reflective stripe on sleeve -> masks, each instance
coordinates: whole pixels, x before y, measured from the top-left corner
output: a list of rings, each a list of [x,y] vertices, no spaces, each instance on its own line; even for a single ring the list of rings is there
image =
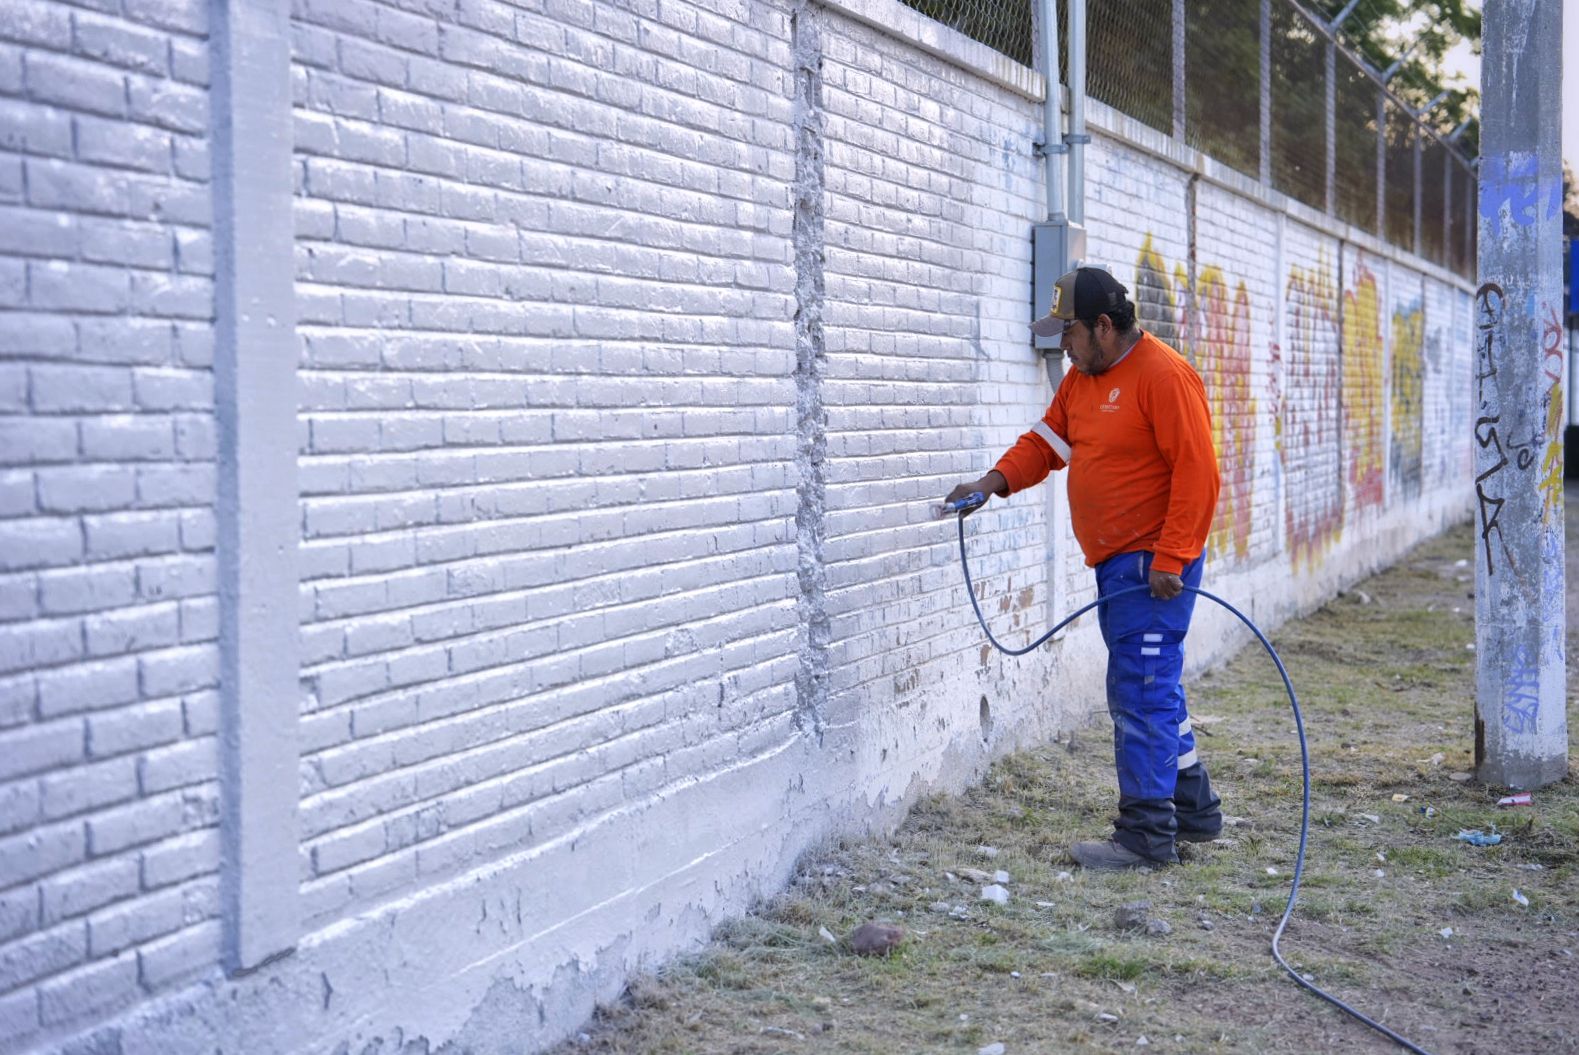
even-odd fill
[[[1031,431],[1043,439],[1064,462],[1069,462],[1071,457],[1071,449],[1068,443],[1060,437],[1043,421],[1038,421],[1031,427]]]
[[[1198,761],[1197,750],[1192,748],[1190,751],[1183,755],[1178,756],[1177,763],[1177,768],[1181,770],[1190,767]]]

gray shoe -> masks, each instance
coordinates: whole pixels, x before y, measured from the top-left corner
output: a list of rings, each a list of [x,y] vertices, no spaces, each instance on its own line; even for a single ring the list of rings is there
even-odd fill
[[[1084,841],[1073,844],[1071,854],[1081,867],[1096,870],[1118,870],[1161,867],[1162,862],[1154,861],[1132,851],[1110,839],[1102,841]]]

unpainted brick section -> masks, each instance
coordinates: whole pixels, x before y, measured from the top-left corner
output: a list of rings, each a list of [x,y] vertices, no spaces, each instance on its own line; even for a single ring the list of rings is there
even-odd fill
[[[214,686],[212,337],[206,6],[197,0],[70,5],[42,0],[16,0],[0,17],[0,497],[0,1036],[0,1048],[43,1029],[60,1030],[128,1004],[199,968],[198,951],[212,952],[213,897],[187,897],[189,886],[208,883],[217,866],[214,811],[186,796],[212,796],[212,721],[197,700]]]

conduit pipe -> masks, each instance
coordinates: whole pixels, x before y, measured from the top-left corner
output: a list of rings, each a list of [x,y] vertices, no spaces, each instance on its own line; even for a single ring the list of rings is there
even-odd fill
[[[1066,139],[1069,152],[1069,201],[1068,212],[1070,224],[1084,225],[1084,147],[1089,141],[1085,120],[1086,82],[1086,0],[1068,0],[1069,24],[1069,55],[1068,60],[1070,104],[1069,133]]]
[[[1040,20],[1042,28],[1042,62],[1045,85],[1043,115],[1043,142],[1042,155],[1044,162],[1048,221],[1059,222],[1065,219],[1063,172],[1059,162],[1060,156],[1066,151],[1061,130],[1062,85],[1059,68],[1059,30],[1055,0],[1040,0]]]

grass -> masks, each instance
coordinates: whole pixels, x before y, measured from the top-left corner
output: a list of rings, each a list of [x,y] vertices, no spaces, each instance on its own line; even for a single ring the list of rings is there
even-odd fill
[[[1269,943],[1289,890],[1299,819],[1299,757],[1285,705],[1268,687],[1269,663],[1257,647],[1191,684],[1192,712],[1222,716],[1199,741],[1228,812],[1248,821],[1225,832],[1233,843],[1187,846],[1184,865],[1154,873],[1085,874],[1066,857],[1068,842],[1105,832],[1116,796],[1104,729],[1097,728],[999,761],[981,785],[958,797],[926,797],[888,840],[837,843],[803,861],[788,890],[749,917],[722,926],[708,950],[635,980],[623,999],[605,1008],[567,1053],[967,1052],[1001,1041],[1009,1052],[1130,1052],[1144,1036],[1149,1050],[1204,1052],[1394,1051],[1394,1046],[1296,988],[1270,959]],[[1495,789],[1451,778],[1472,766],[1474,686],[1472,533],[1466,524],[1418,548],[1400,563],[1273,635],[1305,707],[1314,775],[1308,868],[1282,950],[1296,968],[1434,1052],[1579,1051],[1579,880],[1579,787],[1572,778],[1536,792],[1533,809],[1498,809]],[[821,927],[839,936],[874,918],[905,927],[906,942],[889,958],[861,959],[819,937]],[[1116,930],[1114,909],[1140,899],[1173,930],[1161,937]],[[964,869],[1010,872],[1012,899],[1002,907],[983,902]],[[1452,839],[1460,829],[1494,826],[1505,836],[1502,845],[1478,849]]]

